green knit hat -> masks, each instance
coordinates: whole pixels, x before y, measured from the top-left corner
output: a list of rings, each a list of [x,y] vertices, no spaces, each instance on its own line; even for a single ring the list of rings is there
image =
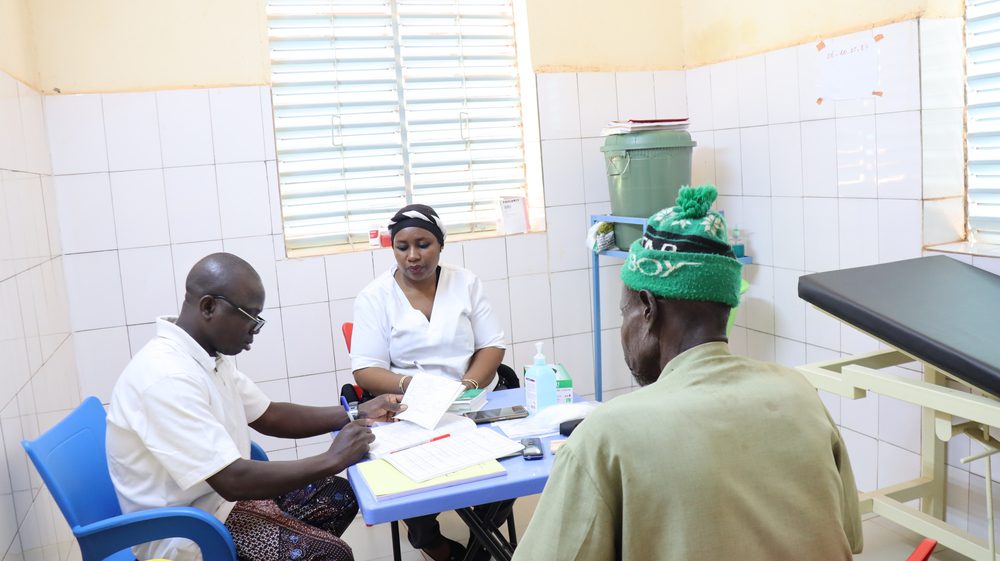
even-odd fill
[[[631,244],[628,256],[621,270],[621,277],[625,285],[635,290],[647,290],[659,297],[674,299],[719,302],[734,308],[738,304],[741,279],[741,265],[736,259],[728,243],[726,223],[722,215],[709,209],[719,194],[714,186],[707,185],[700,187],[681,187],[676,206],[659,211],[649,219],[643,236]]]

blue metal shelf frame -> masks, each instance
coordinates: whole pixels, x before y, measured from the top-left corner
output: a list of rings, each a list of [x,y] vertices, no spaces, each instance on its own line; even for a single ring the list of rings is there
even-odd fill
[[[599,261],[602,256],[623,258],[627,257],[628,252],[616,249],[592,253],[592,273],[593,299],[592,306],[593,328],[594,363],[594,378],[595,400],[602,401],[602,350],[601,339],[602,329],[600,309],[600,272]],[[644,231],[648,222],[648,218],[641,218],[611,215],[591,215],[591,225],[600,222],[619,223],[640,225]],[[752,258],[745,256],[737,259],[743,264],[752,264]]]

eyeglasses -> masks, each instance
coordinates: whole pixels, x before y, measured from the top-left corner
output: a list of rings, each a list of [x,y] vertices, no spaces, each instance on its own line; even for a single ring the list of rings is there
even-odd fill
[[[210,297],[224,301],[249,319],[254,322],[254,326],[250,332],[255,335],[258,334],[267,321],[261,317],[252,315],[242,308],[233,303],[225,297],[220,295],[209,295]]]

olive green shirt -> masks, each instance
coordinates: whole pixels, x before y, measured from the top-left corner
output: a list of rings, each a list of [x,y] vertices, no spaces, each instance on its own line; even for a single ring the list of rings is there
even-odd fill
[[[857,490],[843,439],[811,385],[796,370],[732,355],[725,343],[707,343],[686,351],[668,363],[655,383],[602,405],[579,426],[559,453],[533,518],[514,554],[514,561],[567,560],[798,561],[805,559],[848,560],[863,547]]]

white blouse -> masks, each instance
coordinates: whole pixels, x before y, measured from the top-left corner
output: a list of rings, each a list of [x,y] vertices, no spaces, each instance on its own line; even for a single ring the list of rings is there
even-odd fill
[[[370,367],[380,367],[399,374],[415,376],[424,373],[444,375],[459,380],[467,372],[474,351],[489,347],[505,348],[504,333],[483,292],[482,283],[472,272],[442,263],[430,320],[411,305],[394,278],[395,265],[364,288],[355,300],[353,318],[354,323],[351,349],[352,371]]]

